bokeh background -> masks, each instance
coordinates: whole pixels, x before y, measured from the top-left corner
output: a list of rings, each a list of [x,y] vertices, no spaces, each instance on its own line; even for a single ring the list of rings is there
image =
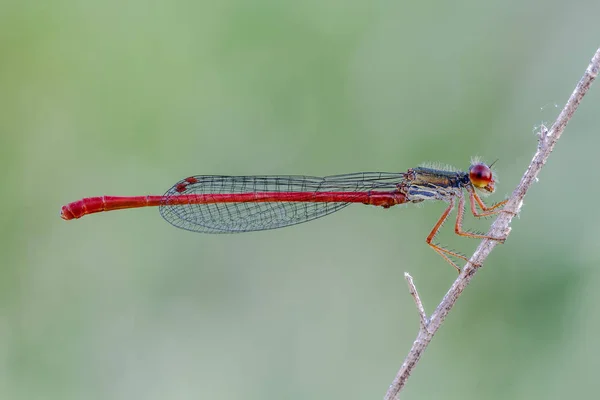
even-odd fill
[[[87,196],[161,194],[182,177],[194,174],[291,174],[324,175],[362,171],[401,171],[430,160],[467,168],[471,155],[497,162],[500,184],[490,201],[499,201],[514,189],[536,149],[535,127],[554,120],[599,44],[598,1],[413,2],[379,1],[247,1],[97,2],[66,0],[47,2],[4,0],[0,6],[0,196],[0,399],[257,399],[382,398],[416,335],[419,320],[402,276],[406,270],[414,277],[430,313],[457,275],[423,241],[444,207],[443,203],[383,209],[358,205],[311,223],[281,230],[237,235],[201,235],[175,229],[161,219],[156,209],[118,211],[66,222],[58,217],[60,205]],[[596,83],[582,104],[527,199],[508,241],[495,250],[440,330],[408,383],[404,396],[413,399],[555,399],[598,396],[600,363],[600,216],[597,212],[600,84]],[[457,238],[448,225],[438,241],[471,255],[478,241]],[[468,220],[467,227],[486,230],[491,221]]]

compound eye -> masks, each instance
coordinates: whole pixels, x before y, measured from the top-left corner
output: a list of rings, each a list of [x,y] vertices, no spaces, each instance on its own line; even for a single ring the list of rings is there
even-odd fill
[[[493,182],[492,171],[487,165],[483,164],[475,164],[470,167],[469,172],[469,177],[471,182],[474,186],[478,188],[482,188],[491,187],[491,183]]]

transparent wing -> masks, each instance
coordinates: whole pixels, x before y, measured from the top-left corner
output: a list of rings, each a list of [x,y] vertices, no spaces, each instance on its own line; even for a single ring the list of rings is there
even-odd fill
[[[187,230],[206,233],[237,233],[273,229],[303,223],[330,214],[343,208],[352,202],[354,194],[357,196],[371,190],[395,190],[404,177],[401,173],[368,172],[324,177],[294,176],[193,176],[180,181],[165,193],[165,204],[160,206],[160,212],[164,219],[175,226]],[[168,204],[169,197],[186,194],[209,194],[230,195],[229,200],[203,204],[192,204],[176,205]],[[345,201],[289,201],[290,194],[345,193]],[[282,201],[253,201],[246,198],[242,201],[237,201],[235,196],[249,193],[280,193]]]

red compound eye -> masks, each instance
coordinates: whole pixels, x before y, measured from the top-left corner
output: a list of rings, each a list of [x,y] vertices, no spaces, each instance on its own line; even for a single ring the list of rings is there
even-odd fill
[[[469,172],[469,177],[471,182],[475,187],[492,191],[494,190],[493,183],[494,182],[491,169],[487,165],[483,164],[475,164],[470,167]]]

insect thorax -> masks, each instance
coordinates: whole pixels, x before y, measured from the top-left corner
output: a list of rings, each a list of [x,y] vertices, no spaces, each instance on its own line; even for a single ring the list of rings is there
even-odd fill
[[[426,200],[447,200],[461,194],[464,187],[468,185],[468,175],[463,172],[447,171],[421,167],[408,170],[404,177],[404,183],[401,191],[406,194],[408,201],[413,202],[418,202]]]

